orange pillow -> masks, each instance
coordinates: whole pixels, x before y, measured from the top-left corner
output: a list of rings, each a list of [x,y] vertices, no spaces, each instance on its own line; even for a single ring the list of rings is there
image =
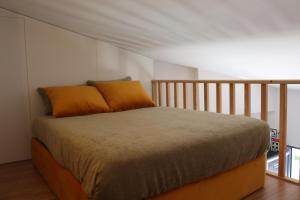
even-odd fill
[[[110,110],[102,95],[98,92],[96,88],[91,86],[64,86],[62,87],[52,87],[44,88],[50,100],[53,110],[52,115],[55,117],[63,117],[81,115],[96,113],[107,112]]]
[[[97,88],[102,94],[109,106],[112,111],[120,111],[140,108],[149,107],[154,107],[155,105],[154,103],[147,94],[143,87],[139,81],[114,81],[116,82],[100,83],[95,85]]]

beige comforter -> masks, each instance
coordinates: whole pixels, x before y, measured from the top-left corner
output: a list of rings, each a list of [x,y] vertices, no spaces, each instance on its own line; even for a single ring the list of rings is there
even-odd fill
[[[148,198],[181,186],[210,176],[238,166],[256,158],[266,151],[269,141],[269,128],[267,124],[257,119],[204,112],[196,112],[177,109],[156,107],[120,112],[54,119],[49,117],[43,117],[36,120],[34,124],[34,136],[44,143],[57,161],[71,172],[82,184],[83,188],[89,195],[91,199],[117,200],[142,199]]]

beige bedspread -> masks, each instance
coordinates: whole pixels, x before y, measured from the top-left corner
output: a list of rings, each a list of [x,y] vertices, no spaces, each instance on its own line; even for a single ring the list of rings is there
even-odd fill
[[[34,136],[44,143],[57,161],[71,172],[82,184],[83,188],[89,195],[91,199],[117,200],[142,199],[148,198],[181,186],[210,176],[238,166],[248,161],[255,159],[266,151],[269,141],[269,128],[267,124],[256,119],[205,112],[197,112],[178,109],[156,107],[120,112],[54,119],[49,117],[43,117],[36,120],[34,124]]]

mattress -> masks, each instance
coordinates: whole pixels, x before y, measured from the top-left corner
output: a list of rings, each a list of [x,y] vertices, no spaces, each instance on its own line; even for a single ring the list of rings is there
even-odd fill
[[[42,117],[35,120],[33,128],[34,137],[43,143],[56,160],[73,174],[81,183],[83,188],[88,195],[90,199],[144,199],[158,195],[176,188],[223,172],[255,159],[262,155],[268,147],[269,141],[269,127],[265,122],[252,118],[205,112],[197,112],[180,109],[155,107],[112,113],[106,113],[83,116],[60,118]]]

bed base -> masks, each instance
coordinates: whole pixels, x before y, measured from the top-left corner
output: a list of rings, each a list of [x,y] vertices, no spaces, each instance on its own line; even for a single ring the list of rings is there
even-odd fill
[[[265,178],[265,154],[255,160],[249,162],[241,166],[225,172],[191,184],[186,185],[171,191],[152,198],[150,200],[183,200],[181,199],[197,200],[201,199],[206,200],[214,200],[218,199],[227,200],[236,200],[241,199],[261,188],[264,186]],[[70,172],[64,168],[58,163],[56,161],[45,147],[45,146],[36,139],[32,139],[32,159],[35,166],[47,183],[50,188],[59,199],[64,200],[87,200],[88,196],[83,190],[80,184]]]

